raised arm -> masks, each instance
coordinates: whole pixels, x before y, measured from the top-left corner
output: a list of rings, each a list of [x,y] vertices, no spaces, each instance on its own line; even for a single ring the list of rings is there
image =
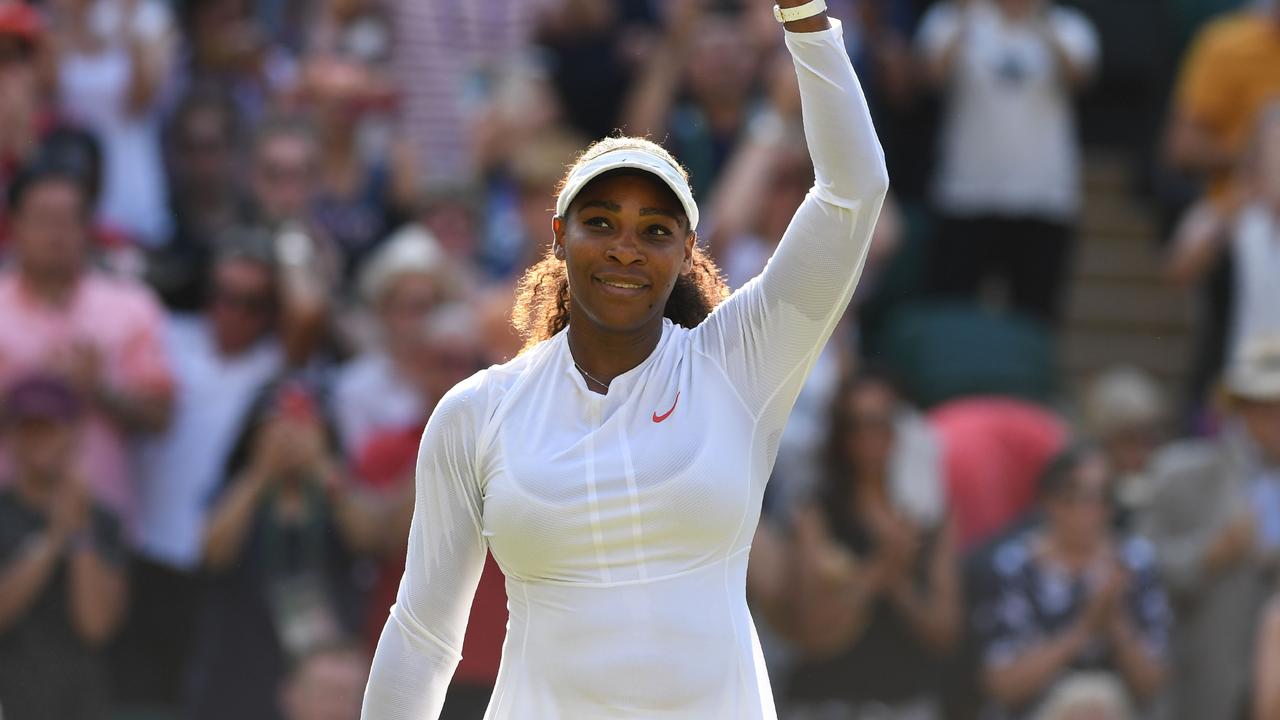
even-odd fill
[[[847,306],[860,273],[888,184],[887,169],[863,94],[845,50],[839,21],[831,20],[827,29],[815,29],[826,17],[807,19],[803,28],[788,27],[785,38],[798,75],[805,134],[815,170],[815,184],[797,212],[765,270],[721,305],[695,332],[697,348],[719,364],[751,413],[758,417],[768,411],[777,420],[784,420],[813,362]]]
[[[362,720],[434,720],[439,717],[449,683],[458,663],[470,607],[484,563],[486,548],[481,532],[481,499],[475,471],[475,441],[480,410],[476,405],[474,379],[455,388],[442,399],[429,420],[419,452],[416,476],[416,500],[409,536],[405,575],[376,651],[362,711]]]

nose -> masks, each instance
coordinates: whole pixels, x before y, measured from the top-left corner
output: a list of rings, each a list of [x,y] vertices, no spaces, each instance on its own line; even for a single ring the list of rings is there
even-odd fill
[[[606,257],[623,265],[628,265],[645,261],[640,242],[636,235],[636,230],[631,228],[617,234],[615,239],[606,250]]]

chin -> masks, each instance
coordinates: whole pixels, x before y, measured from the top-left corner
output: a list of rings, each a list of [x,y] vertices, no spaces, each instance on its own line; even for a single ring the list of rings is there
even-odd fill
[[[601,329],[615,333],[623,333],[636,332],[642,330],[655,321],[661,322],[662,313],[653,311],[652,307],[647,303],[641,304],[637,303],[635,307],[619,307],[614,303],[610,303],[606,306],[582,307],[583,314],[588,320]]]

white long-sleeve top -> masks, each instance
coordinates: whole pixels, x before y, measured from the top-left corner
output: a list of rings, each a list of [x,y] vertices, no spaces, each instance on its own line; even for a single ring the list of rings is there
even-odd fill
[[[604,396],[590,391],[574,367],[564,331],[505,365],[489,368],[457,386],[440,401],[422,437],[405,575],[375,656],[364,705],[364,720],[435,720],[460,654],[471,599],[489,548],[506,576],[509,620],[499,675],[485,720],[571,720],[605,718],[764,720],[776,717],[768,679],[744,593],[748,552],[782,430],[805,377],[851,297],[887,187],[887,171],[863,95],[844,49],[840,25],[827,31],[785,34],[800,80],[804,123],[817,178],[766,269],[691,330],[666,322],[658,345],[643,363],[615,378]]]

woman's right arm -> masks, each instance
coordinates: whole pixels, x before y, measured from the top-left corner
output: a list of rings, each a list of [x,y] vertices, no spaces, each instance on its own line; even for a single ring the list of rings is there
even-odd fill
[[[1230,218],[1211,201],[1202,200],[1190,209],[1178,225],[1165,268],[1165,275],[1172,281],[1184,286],[1190,286],[1202,279],[1207,274],[1230,240]]]
[[[362,720],[434,720],[439,717],[447,689],[461,655],[463,638],[472,600],[484,565],[486,546],[481,529],[481,499],[476,467],[476,442],[482,411],[478,398],[478,376],[454,388],[439,402],[427,425],[419,451],[414,512],[409,534],[406,566],[396,602],[378,644],[364,700]]]

